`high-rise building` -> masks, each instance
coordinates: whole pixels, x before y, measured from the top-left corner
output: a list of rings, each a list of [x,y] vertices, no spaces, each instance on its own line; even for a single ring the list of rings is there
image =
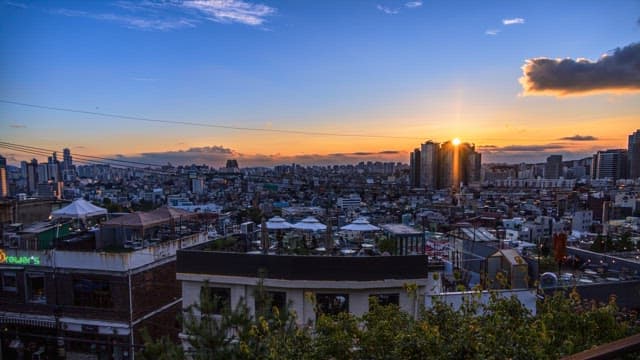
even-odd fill
[[[192,193],[197,194],[203,194],[205,190],[205,186],[204,179],[200,177],[196,177],[191,179],[191,187]]]
[[[421,187],[420,177],[421,165],[421,160],[420,158],[421,154],[420,149],[416,148],[413,152],[410,153],[410,187]]]
[[[226,166],[224,166],[228,169],[238,169],[239,167],[237,160],[233,159],[228,159],[226,162]]]
[[[427,188],[434,189],[439,188],[439,162],[440,144],[432,141],[428,141],[422,144],[421,143],[420,156],[420,185]]]
[[[70,151],[70,149],[66,148],[64,148],[63,151],[63,167],[64,169],[68,169],[73,165],[72,162],[72,157]]]
[[[62,180],[67,181],[72,181],[75,179],[76,175],[75,167],[73,166],[73,162],[71,154],[69,149],[65,148],[63,151],[63,160],[60,165],[60,169]]]
[[[430,140],[422,144],[420,148],[413,151],[410,155],[410,180],[411,186],[417,187],[418,186],[430,189],[457,188],[462,184],[467,184],[481,181],[481,154],[475,151],[475,146],[469,143],[455,144],[453,142],[437,143]]]
[[[640,129],[634,133],[630,134],[628,138],[628,147],[629,169],[629,178],[636,179],[640,177]]]
[[[8,196],[8,188],[7,175],[6,162],[6,158],[0,155],[0,198],[4,198]]]
[[[547,158],[544,170],[544,175],[545,179],[558,179],[562,176],[563,162],[562,155],[552,155]]]
[[[610,149],[603,151],[599,151],[593,156],[592,167],[592,179],[610,179],[615,180],[628,178],[628,153],[626,149]]]
[[[29,194],[33,194],[37,191],[38,177],[38,162],[34,157],[26,166],[26,179],[27,191]]]
[[[445,142],[440,146],[439,166],[438,177],[439,181],[438,188],[457,188],[462,184],[469,184],[473,182],[477,182],[481,180],[481,154],[476,152],[474,144],[464,143],[456,144],[452,142]]]

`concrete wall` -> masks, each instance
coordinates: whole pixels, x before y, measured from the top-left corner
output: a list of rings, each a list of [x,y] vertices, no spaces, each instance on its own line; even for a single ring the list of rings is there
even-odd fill
[[[464,302],[473,299],[482,304],[486,304],[490,301],[490,291],[482,291],[481,293],[475,292],[456,292],[444,293],[425,297],[425,307],[429,308],[432,307],[434,302],[438,300],[446,303],[452,305],[454,309],[459,309]],[[509,298],[507,297],[515,296],[534,316],[536,312],[536,290],[508,290],[496,291],[495,293],[502,297]]]
[[[312,298],[317,294],[328,293],[345,294],[349,295],[349,313],[360,316],[369,311],[369,297],[375,294],[399,294],[399,308],[409,313],[415,313],[417,306],[416,300],[412,299],[403,288],[404,282],[400,281],[379,283],[380,282],[360,282],[359,288],[350,282],[328,281],[289,281],[264,279],[264,286],[267,291],[281,291],[286,293],[286,299],[297,316],[298,323],[302,324],[310,320],[315,321],[316,316],[314,304]],[[251,278],[235,279],[223,276],[219,277],[209,275],[179,274],[178,277],[182,282],[183,307],[199,303],[201,287],[207,282],[209,287],[219,287],[230,288],[232,306],[236,306],[243,299],[250,310],[254,312],[255,299],[254,294],[258,278]],[[409,280],[405,283],[418,283],[418,294],[424,294],[427,288],[427,281],[424,279],[420,281]],[[432,285],[437,286],[435,279]]]

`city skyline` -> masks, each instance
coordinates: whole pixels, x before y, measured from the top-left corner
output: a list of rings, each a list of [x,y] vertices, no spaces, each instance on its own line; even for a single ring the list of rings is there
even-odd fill
[[[560,154],[567,160],[591,156],[599,150],[627,147],[627,136],[637,130],[640,107],[637,73],[632,65],[640,62],[638,3],[618,2],[615,7],[602,3],[581,4],[581,12],[574,11],[576,3],[553,3],[553,11],[543,4],[491,2],[487,4],[466,3],[455,6],[439,1],[409,2],[395,1],[307,4],[266,1],[233,1],[225,2],[125,2],[101,3],[4,1],[0,6],[3,30],[0,36],[0,107],[2,141],[58,149],[69,146],[74,153],[174,164],[207,163],[218,167],[231,157],[244,166],[290,163],[313,164],[355,163],[372,160],[409,162],[409,153],[419,144],[428,140],[443,142],[456,138],[476,145],[485,162],[544,162],[549,155]],[[168,121],[163,123],[21,106],[11,102]],[[576,68],[595,74],[580,83],[561,81]],[[13,164],[34,156],[3,150],[2,154]],[[608,78],[596,77],[605,70],[613,70]],[[227,128],[183,124],[223,125]]]

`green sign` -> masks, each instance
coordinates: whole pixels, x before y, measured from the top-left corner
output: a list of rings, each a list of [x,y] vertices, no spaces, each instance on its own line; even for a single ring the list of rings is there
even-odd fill
[[[40,265],[40,257],[36,256],[10,256],[6,254],[3,250],[0,250],[0,264],[23,265]]]

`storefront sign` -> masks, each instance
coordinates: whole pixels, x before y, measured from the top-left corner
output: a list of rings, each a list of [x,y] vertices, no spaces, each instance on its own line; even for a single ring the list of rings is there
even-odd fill
[[[12,256],[8,255],[0,248],[0,264],[21,265],[40,265],[40,256]]]

